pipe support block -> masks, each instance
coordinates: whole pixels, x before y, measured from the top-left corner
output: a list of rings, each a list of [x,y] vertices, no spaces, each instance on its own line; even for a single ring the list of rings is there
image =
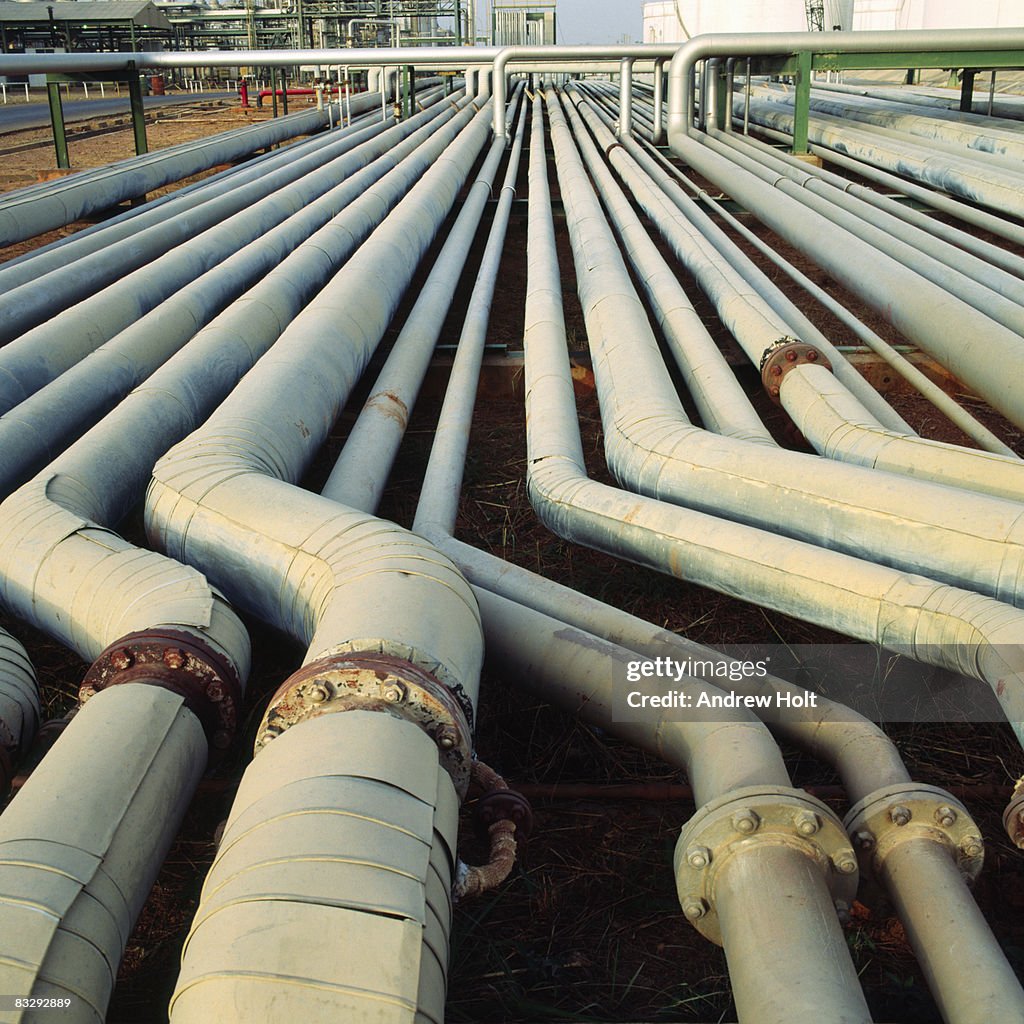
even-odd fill
[[[472,702],[459,686],[448,687],[426,670],[404,659],[375,651],[358,651],[332,655],[305,666],[286,680],[272,698],[258,730],[254,750],[255,755],[289,727],[321,715],[359,710],[384,712],[409,721],[421,728],[437,745],[440,762],[452,779],[461,801],[468,791],[472,759]]]
[[[83,704],[98,692],[111,686],[140,682],[158,686],[182,697],[186,706],[199,720],[213,749],[221,752],[228,747],[236,731],[243,690],[240,678],[231,663],[193,633],[163,629],[131,633],[117,640],[102,652],[86,674],[79,691],[79,699]]]
[[[739,789],[703,805],[682,829],[673,855],[678,896],[685,915],[703,936],[722,946],[722,935],[715,902],[716,876],[731,858],[756,853],[766,845],[783,846],[799,851],[821,870],[834,903],[851,903],[858,888],[858,863],[842,824],[827,805],[798,789],[756,786]]]
[[[882,878],[882,865],[896,847],[908,841],[930,840],[947,848],[963,877],[971,883],[980,872],[984,858],[984,846],[980,830],[963,804],[942,789],[918,783],[899,783],[875,791],[854,805],[846,815],[844,823],[857,851],[862,873]]]

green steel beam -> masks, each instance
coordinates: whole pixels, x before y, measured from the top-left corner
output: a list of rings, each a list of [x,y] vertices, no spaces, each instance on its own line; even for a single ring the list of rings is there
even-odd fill
[[[51,81],[48,75],[47,82],[47,92],[56,156],[57,167],[63,169],[70,169],[70,162],[60,92],[60,83],[56,81]]]
[[[148,153],[148,143],[146,130],[144,106],[141,82],[139,74],[131,66],[127,80],[135,149],[137,155]]]
[[[792,153],[797,154],[806,154],[808,150],[808,124],[810,109],[810,93],[812,81],[812,56],[808,51],[798,55],[799,69],[796,78],[794,101],[794,121]]]
[[[859,53],[816,52],[811,54],[811,66],[813,70],[832,71],[880,69],[963,68],[977,69],[1002,68],[1024,69],[1024,50],[955,51],[943,51],[913,52],[893,51],[869,54]],[[802,55],[789,54],[752,57],[752,74],[795,75],[799,73]]]

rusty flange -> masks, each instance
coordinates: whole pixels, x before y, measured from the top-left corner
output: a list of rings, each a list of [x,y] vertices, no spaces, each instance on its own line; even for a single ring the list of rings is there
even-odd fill
[[[779,402],[781,384],[786,374],[795,367],[804,364],[820,365],[831,371],[832,367],[830,361],[815,347],[790,337],[782,337],[762,355],[760,368],[762,381],[766,391],[774,401]]]
[[[106,648],[91,666],[80,687],[79,698],[84,703],[98,692],[111,686],[137,682],[160,686],[183,697],[186,705],[200,720],[211,746],[216,750],[224,750],[229,746],[236,730],[242,694],[241,682],[229,662],[194,634],[168,629],[128,634]]]
[[[969,881],[974,881],[981,869],[984,857],[984,846],[980,830],[963,804],[942,789],[918,783],[901,783],[872,792],[851,808],[844,820],[847,831],[852,836],[863,870],[878,874],[883,863],[893,848],[908,840],[926,838],[946,846],[963,876]]]
[[[461,798],[465,796],[469,784],[472,749],[471,706],[464,706],[452,690],[425,670],[403,659],[373,651],[360,651],[330,656],[302,668],[285,681],[272,698],[258,730],[254,750],[255,754],[286,729],[302,721],[325,714],[355,710],[372,710],[385,712],[415,722],[437,743],[441,762],[450,775]]]

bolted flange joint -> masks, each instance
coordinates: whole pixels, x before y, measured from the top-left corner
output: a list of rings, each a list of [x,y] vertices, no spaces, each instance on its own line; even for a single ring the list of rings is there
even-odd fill
[[[926,839],[946,846],[961,872],[968,881],[973,881],[981,869],[984,856],[984,847],[979,829],[964,806],[947,792],[939,788],[917,783],[902,783],[880,789],[868,795],[851,808],[843,821],[848,831],[854,837],[862,872],[879,875],[884,862],[894,848],[905,842]]]
[[[98,692],[112,686],[130,683],[143,683],[164,688],[183,697],[186,705],[200,721],[214,752],[222,752],[230,745],[236,731],[243,691],[240,679],[229,661],[193,633],[169,629],[161,629],[128,634],[107,647],[90,667],[80,687],[79,698],[83,704]]]
[[[1013,794],[1003,816],[1003,824],[1007,834],[1018,848],[1024,849],[1024,778],[1020,778],[1016,783]]]
[[[429,672],[405,659],[372,651],[358,651],[328,656],[304,667],[287,679],[273,696],[258,730],[254,750],[255,755],[287,728],[320,715],[356,710],[378,711],[411,721],[424,730],[436,742],[441,764],[448,771],[462,800],[469,786],[472,755],[471,706]]]
[[[797,366],[807,364],[819,365],[831,371],[831,363],[819,349],[788,336],[784,336],[764,351],[761,358],[760,369],[763,386],[774,402],[779,403],[782,382],[786,374]]]
[[[682,830],[675,849],[674,864],[679,900],[686,917],[705,937],[720,945],[722,940],[715,900],[716,877],[722,866],[735,857],[746,856],[767,844],[782,845],[803,853],[820,869],[835,902],[850,904],[857,891],[858,863],[843,826],[827,805],[800,790],[777,787],[750,787],[736,790],[701,807]]]

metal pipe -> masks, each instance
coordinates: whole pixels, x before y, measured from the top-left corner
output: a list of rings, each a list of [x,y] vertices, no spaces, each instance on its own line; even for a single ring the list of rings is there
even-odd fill
[[[531,501],[543,521],[557,534],[647,565],[823,624],[860,639],[912,650],[920,660],[942,663],[953,654],[957,670],[986,679],[1003,702],[1018,687],[1006,683],[1024,668],[1024,656],[1014,646],[1024,621],[1014,609],[922,577],[905,575],[889,568],[634,495],[628,495],[587,479],[573,413],[561,311],[553,302],[543,317],[528,319],[527,341],[542,339],[532,348],[548,354],[527,373],[531,406],[546,411],[528,418],[529,486]],[[1005,707],[1010,722],[1023,720],[1014,697]],[[942,637],[955,642],[955,647],[942,650]],[[1023,664],[1014,668],[1011,660],[1020,658]],[[617,320],[619,337],[623,337],[621,320]]]
[[[330,499],[365,512],[375,512],[388,477],[466,261],[480,219],[491,194],[493,179],[504,153],[504,143],[494,139],[482,169],[464,201],[461,212],[388,357],[321,493]],[[522,137],[518,131],[492,227],[483,267],[489,267],[490,286],[492,290],[515,186]],[[475,289],[470,311],[485,319],[489,312],[489,300],[485,297],[477,298]],[[477,343],[466,326],[456,351],[460,354]]]
[[[681,261],[701,280],[724,320],[746,349],[755,365],[760,368],[762,354],[781,338],[795,336],[814,347],[831,362],[834,373],[877,421],[895,432],[913,434],[912,429],[849,363],[787,296],[727,240],[725,233],[681,194],[669,176],[634,140],[625,140],[620,149],[608,152],[611,161]],[[593,128],[607,136],[607,118],[604,127]]]
[[[1020,337],[880,250],[775,189],[689,137],[677,134],[674,149],[700,174],[724,188],[778,234],[811,257],[837,281],[884,315],[897,331],[933,355],[955,375],[977,391],[1014,422],[1024,422],[1024,403],[1015,388],[1009,387],[1006,367],[1017,365],[1023,350]]]
[[[0,472],[0,494],[18,483],[63,440],[77,436],[101,412],[130,391],[192,337],[212,329],[223,341],[234,322],[246,341],[246,353],[258,352],[268,330],[284,329],[284,311],[302,294],[308,296],[369,232],[442,151],[448,139],[445,130],[456,110],[445,106],[411,119],[312,176],[327,176],[323,184],[339,182],[307,206],[291,203],[296,212],[276,227],[249,243],[118,333],[115,337],[0,417],[0,437],[10,453]],[[300,276],[290,279],[284,302],[277,294],[269,303],[277,316],[252,322],[252,310],[263,309],[262,291],[275,292],[279,276],[273,269],[283,260],[288,265],[304,263]],[[228,304],[270,270],[273,280],[267,290],[258,286],[244,296],[245,314],[232,311]],[[22,358],[18,364],[40,371],[31,359],[32,349],[18,342],[7,348]],[[23,337],[32,338],[44,333],[41,328]]]
[[[546,158],[539,125],[541,107],[539,97],[535,102],[535,128],[531,147],[530,188],[529,273],[526,334],[530,480],[531,496],[535,495],[538,468],[583,464],[578,434],[564,419],[569,410],[544,400],[553,386],[564,393],[567,377],[559,364],[566,360],[558,271],[546,175]],[[818,959],[819,950],[806,950],[808,956],[770,965],[780,971],[771,984],[787,984],[792,995],[783,1017],[773,1006],[766,1015],[762,1004],[754,1013],[749,1004],[755,990],[768,982],[760,976],[769,957],[748,956],[734,978],[737,1004],[744,1006],[745,1019],[762,1022],[809,1019],[812,1008],[819,1021],[825,993],[836,1019],[870,1020],[849,956],[830,942],[831,957]],[[751,792],[732,793],[703,807],[683,831],[676,859],[680,899],[686,914],[706,934],[716,931],[712,922],[718,910],[718,863],[724,851],[708,847],[706,827],[720,810],[735,800],[756,799]],[[795,925],[818,937],[835,932],[843,942],[821,867],[807,862],[807,870],[799,879],[788,873],[780,877],[773,899],[795,909]],[[719,918],[730,962],[742,937]],[[740,860],[760,861],[762,852],[773,846],[755,841],[735,856]],[[788,797],[766,786],[760,795],[775,802],[785,804]],[[536,427],[555,444],[550,452],[538,437]],[[804,861],[806,852],[789,849],[790,856]],[[856,870],[849,853],[843,864]],[[548,100],[549,110],[555,111],[553,94]],[[777,910],[764,908],[770,919]],[[766,804],[757,804],[767,814]]]
[[[665,76],[663,61],[657,59],[655,63],[654,76],[654,87],[653,103],[654,111],[651,142],[655,145],[662,145],[664,138],[664,98]]]
[[[965,409],[957,403],[892,345],[872,331],[823,289],[781,256],[737,218],[723,208],[705,191],[673,167],[666,167],[670,172],[703,202],[800,286],[834,315],[872,351],[887,363],[963,432],[973,439],[982,449],[1013,458],[1017,457],[1015,453]],[[723,235],[716,245],[732,244]]]
[[[626,45],[622,46],[588,46],[504,47],[493,55],[494,132],[497,137],[507,138],[507,129],[501,114],[507,102],[506,76],[509,64],[535,60],[572,63],[597,59],[621,59],[629,58],[664,59],[671,58],[677,50],[674,46]]]
[[[387,122],[368,127],[322,135],[312,147],[302,144],[274,154],[271,163],[260,163],[254,172],[222,182],[207,195],[200,195],[201,205],[185,204],[170,211],[160,209],[158,217],[132,220],[119,226],[118,231],[89,238],[87,245],[61,248],[48,257],[9,269],[0,267],[0,324],[0,343],[6,343],[84,299],[187,243],[202,236],[206,245],[214,240],[203,233],[274,194],[278,206],[290,194],[280,190],[332,162],[332,167],[347,167],[335,161],[358,146],[362,155],[375,151],[370,141],[387,130]],[[177,280],[162,260],[158,277]],[[314,198],[304,182],[296,186]],[[114,242],[131,239],[127,244],[115,246]]]
[[[957,566],[916,542],[924,523],[949,537],[948,544],[963,544],[953,518],[942,524],[924,509],[948,503],[949,490],[899,477],[867,477],[862,470],[782,450],[774,451],[704,432],[689,423],[666,372],[645,311],[637,297],[559,110],[551,109],[551,129],[575,260],[580,298],[587,324],[603,423],[606,458],[615,477],[638,492],[754,525],[767,526],[777,532],[916,572],[923,572],[1014,603],[1017,584],[1003,575],[1018,514],[1017,504],[981,495],[958,495],[957,515],[965,501],[975,503],[980,515],[971,528],[980,539],[987,532],[980,524],[986,507],[993,516],[992,549]],[[778,507],[806,510],[779,522]],[[881,518],[887,522],[883,540],[876,527]],[[1000,589],[1000,576],[1009,587]]]
[[[251,126],[205,140],[141,156],[84,177],[77,175],[50,184],[45,192],[12,192],[0,199],[0,245],[6,246],[81,219],[85,216],[219,164],[230,162],[258,149],[327,127],[326,111],[311,110],[285,119]],[[123,169],[131,173],[118,173]]]
[[[925,52],[948,49],[957,51],[1023,49],[1024,45],[1024,30],[998,30],[914,31],[718,34],[697,36],[684,43],[672,57],[669,81],[669,146],[674,149],[679,138],[693,132],[686,112],[692,110],[692,90],[691,73],[699,60],[717,55],[727,57],[787,53],[834,53]]]
[[[428,543],[393,526],[291,486],[324,438],[382,335],[419,262],[451,208],[486,138],[490,113],[485,106],[346,267],[293,322],[275,346],[201,430],[173,449],[156,467],[146,506],[149,536],[203,565],[242,598],[249,609],[306,642],[305,669],[286,682],[265,717],[258,752],[296,724],[318,754],[341,749],[362,774],[414,794],[431,808],[431,792],[440,801],[438,757],[462,794],[468,781],[471,723],[482,649],[478,611],[467,584]],[[272,790],[261,807],[248,806],[266,786],[258,757],[236,801],[252,822],[238,826],[239,841],[222,849],[192,930],[173,1007],[175,1021],[209,1019],[210,1009],[199,984],[217,1005],[252,1005],[251,978],[262,976],[281,988],[268,1003],[266,984],[259,986],[260,1012],[274,1020],[325,1020],[351,1014],[360,988],[439,1021],[444,987],[444,934],[399,909],[381,914],[391,876],[385,871],[367,881],[347,871],[341,890],[316,877],[273,893],[258,889],[261,928],[306,935],[339,918],[362,954],[357,958],[331,956],[293,965],[277,946],[256,937],[249,912],[222,912],[218,894],[242,874],[240,891],[252,893],[249,868],[268,858],[258,845],[237,849],[252,827],[273,829],[278,807],[306,797],[312,787],[286,785],[308,762],[309,749],[300,738],[281,743],[292,767],[270,771]],[[376,712],[369,730],[350,714],[332,715],[336,704],[385,708],[413,717],[423,696],[406,707],[407,696],[425,689],[455,717],[449,724],[419,719],[432,736],[419,738],[420,753],[405,760],[386,755],[389,748],[413,749],[400,732],[407,724]],[[411,971],[378,971],[379,956],[365,957],[366,946],[406,951]],[[332,791],[326,808],[348,817],[366,804],[359,793]],[[402,906],[414,906],[427,883],[422,867]],[[270,855],[297,848],[288,829],[268,847]],[[368,839],[378,851],[388,838],[377,820]],[[382,696],[380,677],[392,672],[393,699]],[[427,964],[430,947],[436,961],[425,981],[418,964]],[[383,283],[378,293],[366,293],[368,278]],[[449,800],[449,843],[454,825],[454,800]],[[258,437],[249,429],[254,416],[262,426]],[[340,906],[355,913],[333,914],[327,908]],[[308,710],[295,713],[308,694]]]
[[[632,72],[633,60],[627,57],[622,59],[620,66],[620,83],[619,116],[617,134],[619,138],[631,137],[632,133],[633,114],[632,109]]]
[[[5,630],[0,630],[0,798],[6,794],[13,778],[16,765],[31,743],[38,728],[42,714],[35,674],[30,659],[22,644]]]
[[[1021,199],[1024,177],[1009,166],[988,166],[996,163],[997,158],[981,154],[973,158],[964,151],[942,151],[942,145],[934,141],[925,142],[891,130],[863,125],[856,126],[820,113],[808,122],[808,138],[817,145],[835,149],[866,162],[930,185],[959,197],[1017,217],[1024,216],[1024,203]],[[777,105],[756,101],[752,105],[753,120],[788,131],[793,116]]]

